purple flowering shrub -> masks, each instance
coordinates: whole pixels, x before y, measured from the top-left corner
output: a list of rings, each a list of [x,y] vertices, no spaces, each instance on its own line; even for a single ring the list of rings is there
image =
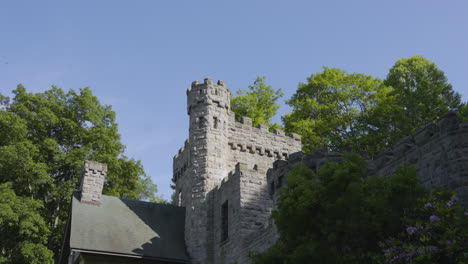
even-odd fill
[[[458,197],[454,194],[450,194],[439,192],[435,196],[425,203],[423,207],[416,209],[415,214],[411,217],[404,219],[405,226],[403,231],[397,236],[380,243],[385,257],[385,263],[434,263],[455,264],[468,263],[468,209],[459,204]]]

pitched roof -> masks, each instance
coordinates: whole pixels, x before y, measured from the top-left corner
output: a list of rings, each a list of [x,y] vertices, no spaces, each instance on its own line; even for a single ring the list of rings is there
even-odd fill
[[[123,255],[188,262],[189,258],[186,252],[184,238],[185,208],[171,205],[132,200],[103,195],[99,206],[79,202],[79,192],[74,192],[72,200],[71,210],[70,239],[69,244],[71,249]]]

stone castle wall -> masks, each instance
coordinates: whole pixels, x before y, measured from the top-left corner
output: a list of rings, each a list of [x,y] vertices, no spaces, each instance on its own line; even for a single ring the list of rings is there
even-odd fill
[[[393,175],[398,169],[404,166],[412,166],[416,168],[418,177],[424,187],[431,189],[438,188],[443,188],[455,191],[461,199],[463,203],[468,204],[468,122],[460,123],[455,112],[449,112],[441,117],[436,123],[431,123],[420,129],[412,136],[405,137],[392,148],[382,152],[373,160],[368,160],[368,176],[386,177]],[[278,188],[294,165],[300,162],[316,171],[326,162],[341,160],[341,153],[331,152],[324,152],[319,150],[312,154],[295,153],[290,155],[289,161],[278,161],[273,164],[273,168],[268,171],[267,176],[269,185]],[[273,198],[277,198],[276,193]]]
[[[417,170],[417,175],[424,187],[431,189],[441,187],[455,191],[461,198],[464,203],[468,204],[468,123],[460,123],[455,112],[449,112],[441,117],[436,124],[431,123],[417,131],[415,135],[406,137],[396,144],[394,148],[383,152],[374,160],[369,162],[369,175],[382,176],[392,175],[399,168],[403,166],[414,166]]]
[[[318,150],[309,155],[301,154],[301,137],[295,134],[287,135],[281,130],[270,131],[264,124],[253,128],[251,119],[244,117],[238,122],[230,108],[230,93],[224,82],[213,83],[211,79],[206,79],[203,83],[194,82],[187,92],[187,110],[190,117],[189,136],[184,145],[175,156],[173,169],[177,204],[186,207],[185,239],[188,251],[195,263],[209,264],[249,263],[248,252],[253,251],[262,251],[273,245],[279,236],[271,218],[271,212],[278,198],[278,190],[285,185],[287,175],[294,165],[301,162],[317,172],[325,162],[341,160],[343,154]],[[464,202],[468,202],[468,123],[460,124],[453,112],[440,118],[438,124],[431,124],[420,130],[414,136],[403,138],[393,149],[385,151],[372,160],[368,161],[369,175],[382,176],[392,175],[400,166],[415,166],[418,171],[418,176],[426,188],[445,187],[456,191]],[[227,225],[228,239],[223,239],[223,216],[227,213],[228,217]]]

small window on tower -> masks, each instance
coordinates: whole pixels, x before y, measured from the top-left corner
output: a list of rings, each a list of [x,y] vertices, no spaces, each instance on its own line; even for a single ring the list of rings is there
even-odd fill
[[[225,201],[222,206],[221,215],[221,241],[224,241],[228,239],[228,201]]]
[[[203,117],[199,117],[199,127],[204,127],[205,125],[205,118]]]
[[[217,129],[218,127],[218,118],[217,117],[213,117],[214,123],[214,128]]]

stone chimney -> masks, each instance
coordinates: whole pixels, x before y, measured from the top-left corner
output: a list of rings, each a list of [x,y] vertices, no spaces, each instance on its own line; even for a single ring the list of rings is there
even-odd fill
[[[104,183],[107,172],[107,164],[104,164],[93,161],[86,161],[83,168],[80,186],[81,196],[80,201],[83,203],[98,205],[100,205],[100,201],[102,193]]]

